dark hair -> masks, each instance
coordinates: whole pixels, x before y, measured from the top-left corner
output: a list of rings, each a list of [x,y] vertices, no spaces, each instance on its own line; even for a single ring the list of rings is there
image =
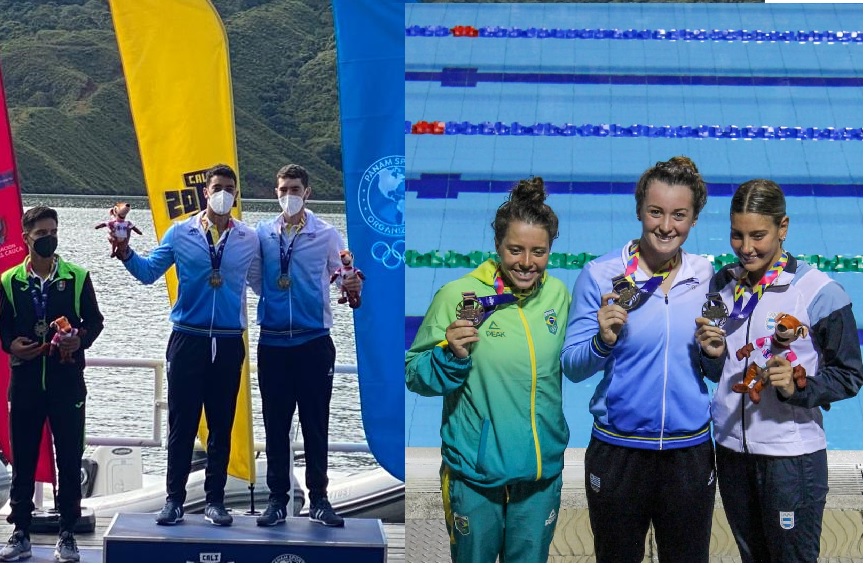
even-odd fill
[[[736,213],[754,213],[772,217],[774,224],[779,227],[786,214],[786,201],[782,190],[775,182],[765,179],[752,179],[740,185],[733,196],[730,207],[731,216]]]
[[[513,221],[521,221],[525,223],[544,227],[548,233],[550,246],[558,234],[558,219],[555,213],[549,205],[545,204],[546,194],[544,187],[544,180],[540,177],[533,178],[520,181],[512,190],[507,200],[499,206],[494,220],[491,225],[494,231],[495,243],[496,248],[504,240],[509,224]]]
[[[277,173],[277,179],[300,179],[303,186],[306,189],[309,185],[309,174],[303,166],[295,164],[290,164],[281,168]]]
[[[45,219],[52,219],[59,224],[58,215],[55,209],[45,206],[39,205],[27,210],[22,217],[22,227],[24,232],[29,232],[38,221]]]
[[[205,186],[209,185],[209,181],[215,176],[222,176],[230,178],[237,184],[237,177],[235,172],[229,165],[223,164],[216,164],[207,170],[205,174]]]
[[[695,220],[707,202],[707,191],[706,186],[694,162],[686,156],[676,156],[664,162],[658,162],[652,167],[646,170],[638,181],[635,191],[636,207],[638,217],[649,186],[654,180],[670,185],[683,185],[688,187],[692,192]]]

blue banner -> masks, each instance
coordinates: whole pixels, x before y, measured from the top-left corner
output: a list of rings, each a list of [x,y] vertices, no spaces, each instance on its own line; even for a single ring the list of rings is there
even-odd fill
[[[404,480],[404,354],[405,148],[403,130],[404,114],[404,3],[400,0],[333,0],[336,36],[342,151],[348,237],[357,267],[366,274],[361,307],[354,311],[362,416],[368,444],[380,465],[398,479]]]

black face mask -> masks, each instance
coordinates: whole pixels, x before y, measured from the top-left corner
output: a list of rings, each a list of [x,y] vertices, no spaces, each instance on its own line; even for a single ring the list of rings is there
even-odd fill
[[[55,235],[47,235],[33,241],[33,248],[38,255],[44,258],[49,258],[53,256],[58,244],[58,237]]]

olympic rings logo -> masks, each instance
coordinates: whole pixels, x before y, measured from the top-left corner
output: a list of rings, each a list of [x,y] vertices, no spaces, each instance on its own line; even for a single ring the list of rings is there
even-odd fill
[[[405,240],[398,240],[391,246],[383,241],[379,241],[373,244],[371,250],[371,254],[374,259],[379,262],[385,267],[389,269],[395,269],[404,264],[405,258]]]

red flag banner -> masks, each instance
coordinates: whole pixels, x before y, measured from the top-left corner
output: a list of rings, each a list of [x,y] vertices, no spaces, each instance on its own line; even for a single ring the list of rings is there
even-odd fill
[[[0,74],[0,273],[23,262],[28,250],[24,244],[21,224],[23,209],[14,156],[10,126],[1,71]],[[9,358],[6,353],[0,349],[0,428],[0,448],[7,459],[12,460],[9,433],[7,394],[10,378]],[[40,449],[40,456],[36,474],[36,481],[54,483],[54,462],[50,431],[46,422]]]

